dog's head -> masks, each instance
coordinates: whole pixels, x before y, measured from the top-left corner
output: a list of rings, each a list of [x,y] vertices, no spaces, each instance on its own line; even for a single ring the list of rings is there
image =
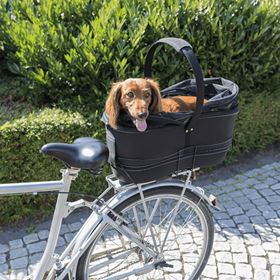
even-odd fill
[[[137,78],[133,79],[128,79],[124,81],[113,83],[109,96],[107,100],[105,110],[109,117],[109,125],[116,129],[117,123],[117,119],[119,115],[120,110],[123,109],[129,114],[138,131],[145,131],[147,127],[146,120],[150,112],[161,112],[161,100],[160,91],[158,83],[150,79]]]

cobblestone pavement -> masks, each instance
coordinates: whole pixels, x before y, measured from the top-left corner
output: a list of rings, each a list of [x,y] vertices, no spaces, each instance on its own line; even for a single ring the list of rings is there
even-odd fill
[[[280,162],[275,162],[234,176],[229,179],[213,182],[204,187],[208,193],[212,193],[218,197],[220,211],[212,210],[216,229],[214,246],[208,263],[200,279],[237,280],[251,279],[258,280],[280,280]],[[34,269],[34,265],[38,262],[44,249],[49,232],[47,229],[39,231],[5,243],[0,243],[0,272],[9,275],[9,279],[23,279],[23,276]],[[56,251],[61,252],[73,237],[75,232],[81,227],[81,220],[73,223],[63,225]]]

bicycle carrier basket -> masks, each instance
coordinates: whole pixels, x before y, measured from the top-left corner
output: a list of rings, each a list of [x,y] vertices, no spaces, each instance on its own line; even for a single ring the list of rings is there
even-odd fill
[[[120,117],[117,129],[113,129],[108,123],[108,116],[104,112],[103,119],[106,125],[106,135],[109,152],[109,162],[113,172],[121,181],[128,182],[141,183],[165,178],[176,172],[199,167],[207,167],[221,162],[231,147],[233,131],[236,117],[239,111],[237,100],[239,89],[236,84],[223,78],[203,78],[201,68],[190,44],[182,39],[174,38],[163,38],[153,44],[149,50],[145,62],[144,71],[145,77],[151,77],[152,60],[156,48],[163,44],[167,44],[186,57],[192,68],[195,78],[182,81],[161,91],[162,97],[181,95],[188,95],[197,96],[196,110],[187,112],[168,113],[164,112],[150,114],[147,120],[148,128],[145,132],[139,132],[132,123],[130,117],[124,114]],[[204,98],[209,101],[203,105]]]

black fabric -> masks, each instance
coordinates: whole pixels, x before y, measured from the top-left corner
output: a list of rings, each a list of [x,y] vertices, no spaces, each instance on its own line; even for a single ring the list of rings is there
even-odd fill
[[[41,152],[51,155],[64,162],[66,165],[71,167],[85,169],[98,172],[107,160],[108,156],[108,148],[100,141],[96,139],[88,137],[83,137],[75,140],[73,144],[59,143],[50,143],[45,145],[41,148]]]
[[[167,44],[174,48],[177,52],[181,52],[187,59],[193,70],[196,82],[196,95],[197,99],[196,106],[195,110],[192,116],[186,125],[186,132],[191,132],[193,129],[198,118],[201,113],[204,99],[204,88],[203,75],[198,61],[194,53],[191,45],[187,42],[181,39],[177,38],[162,38],[153,44],[149,50],[145,61],[144,72],[145,77],[151,78],[152,74],[152,62],[153,56],[155,51],[158,46],[163,44]]]

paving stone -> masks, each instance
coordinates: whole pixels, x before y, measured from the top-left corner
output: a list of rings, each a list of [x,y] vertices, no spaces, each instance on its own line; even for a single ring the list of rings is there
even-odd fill
[[[1,244],[0,242],[0,254],[5,253],[9,251],[9,247],[5,244]]]
[[[221,232],[222,229],[221,228],[216,222],[214,225],[215,232]]]
[[[280,202],[280,198],[279,195],[271,195],[273,196],[268,196],[267,195],[266,200],[271,203],[276,202]]]
[[[27,270],[29,275],[34,273],[35,267],[36,269],[37,264],[32,264],[28,265],[28,266]]]
[[[209,258],[207,262],[208,265],[216,265],[216,262],[215,255],[212,253]]]
[[[38,232],[38,235],[41,240],[47,239],[49,236],[49,230],[42,230]]]
[[[240,204],[240,207],[245,211],[256,208],[256,205],[255,205],[250,202],[248,203],[246,203]]]
[[[246,248],[244,244],[242,243],[230,243],[231,251],[232,252],[238,253],[242,253],[246,252]]]
[[[266,189],[259,190],[259,192],[260,192],[262,196],[266,197],[275,195],[275,192],[270,189],[266,188]]]
[[[18,239],[10,241],[9,242],[10,249],[15,249],[23,247],[23,243],[22,239]]]
[[[272,185],[271,188],[273,190],[280,190],[280,183],[279,183]]]
[[[251,257],[251,262],[252,266],[256,269],[258,268],[259,269],[266,269],[267,265],[267,261],[265,257]]]
[[[249,245],[248,250],[251,256],[265,256],[266,254],[266,253],[261,245],[256,245],[254,246],[250,246]]]
[[[25,269],[16,269],[18,270],[13,270],[10,276],[10,280],[22,280],[27,274],[27,270]]]
[[[224,219],[230,219],[229,215],[227,213],[223,212],[218,212],[214,214],[214,216],[216,220],[222,219],[226,220]]]
[[[254,245],[261,244],[261,240],[259,236],[260,235],[254,234],[245,234],[243,235],[245,243],[249,245]]]
[[[66,243],[63,237],[59,236],[56,246],[59,247],[60,247],[66,244]]]
[[[237,174],[236,176],[235,174],[233,178],[237,181],[241,181],[242,182],[248,178],[245,174]]]
[[[27,249],[25,248],[20,248],[16,249],[10,250],[10,259],[14,259],[26,256],[28,255]]]
[[[240,280],[240,277],[232,275],[219,275],[219,280]]]
[[[267,206],[267,202],[266,199],[262,198],[258,198],[260,199],[256,199],[252,200],[252,202],[255,206],[256,204],[256,206],[251,207],[254,208],[257,206],[258,210],[261,206]]]
[[[4,254],[0,254],[0,265],[5,264],[6,260],[6,255]]]
[[[238,224],[244,223],[248,223],[250,222],[249,218],[245,215],[241,215],[237,216],[234,216],[232,217],[235,223]]]
[[[268,270],[256,269],[254,272],[254,280],[270,280],[270,272]]]
[[[255,178],[250,178],[244,181],[243,182],[243,183],[246,187],[247,184],[247,186],[251,186],[251,187],[255,185],[260,183],[260,181]]]
[[[270,225],[265,223],[263,224],[255,224],[254,227],[258,234],[262,233],[267,234],[272,233],[272,229]]]
[[[34,264],[38,263],[41,259],[43,254],[43,251],[42,253],[38,253],[34,254],[29,257],[29,264]]]
[[[231,275],[235,274],[235,272],[234,268],[232,264],[224,263],[219,263],[217,264],[218,268],[218,273],[221,274],[233,274]]]
[[[250,278],[254,275],[252,273],[252,269],[251,265],[247,264],[236,264],[235,268],[236,272],[236,275],[242,277],[246,278]]]
[[[251,209],[246,212],[246,216],[250,217],[257,216],[261,214],[261,212],[256,209]]]
[[[27,248],[30,254],[37,253],[44,251],[45,248],[47,243],[46,241],[39,241],[41,242],[34,243],[27,245]]]
[[[280,253],[270,252],[268,254],[269,261],[271,265],[275,264],[279,265],[280,263]]]
[[[70,231],[69,227],[65,224],[64,223],[61,227],[60,231],[60,235],[62,235],[70,232]]]
[[[266,222],[270,225],[273,226],[280,228],[280,218],[272,218],[274,219],[270,219]]]
[[[274,277],[275,275],[280,276],[280,266],[278,265],[272,265],[271,268],[271,273]]]
[[[80,230],[80,229],[82,225],[80,222],[76,222],[68,225],[70,230],[70,231],[75,232],[79,230]]]
[[[231,202],[228,202],[223,205],[227,210],[233,208],[238,208],[239,206],[239,205],[231,200],[229,201]]]
[[[220,227],[225,228],[236,227],[236,226],[232,220],[228,219],[226,220],[219,220],[218,222],[220,226]]]
[[[27,268],[28,262],[28,257],[21,257],[23,258],[18,258],[10,261],[11,269],[16,270],[16,269],[20,269]]]
[[[228,242],[233,243],[238,243],[243,244],[244,242],[243,237],[241,236],[235,235],[231,235],[227,237],[228,241]]]
[[[274,211],[280,210],[280,203],[278,202],[273,202],[275,203],[270,203],[270,207],[274,210],[276,210]],[[280,191],[276,191],[279,192],[280,192]],[[279,193],[278,194],[279,196]],[[279,217],[279,214],[278,215]]]
[[[218,181],[214,182],[214,186],[215,185],[219,187],[224,187],[226,185],[224,181]]]
[[[233,263],[248,263],[248,257],[247,253],[233,253]]]
[[[215,235],[215,241],[218,242],[225,242],[226,240],[226,238],[224,237],[225,236],[220,233],[218,231]]]
[[[230,251],[230,247],[228,243],[229,242],[217,242],[215,241],[213,245],[214,252],[215,251]]]
[[[277,237],[280,236],[280,227],[277,227],[273,226],[271,227],[273,232]]]
[[[66,241],[69,243],[70,243],[70,241],[74,238],[75,234],[73,233],[66,233],[65,236]]]
[[[238,207],[233,208],[227,209],[228,214],[231,216],[235,216],[239,215],[244,214],[244,210],[243,212],[242,208]]]
[[[267,219],[266,219],[262,216],[252,216],[254,217],[250,217],[250,219],[253,224],[257,224],[260,225],[265,224],[267,223]]]
[[[228,238],[231,236],[239,236],[241,235],[240,231],[236,228],[225,228],[227,229],[223,229],[223,234]]]
[[[23,240],[25,244],[28,244],[33,243],[39,241],[39,238],[37,233],[33,233],[31,234],[30,234],[26,236],[23,237]]]
[[[255,183],[254,188],[258,190],[267,189],[268,187],[268,185],[263,183],[258,183],[260,184],[256,184]]]
[[[272,242],[277,240],[275,235],[272,233],[260,233],[260,237],[263,243],[264,242]]]
[[[280,248],[279,250],[279,246],[278,242],[274,241],[275,242],[264,242],[262,243],[262,247],[263,247],[265,251],[274,251],[279,252]]]
[[[244,195],[239,189],[238,191],[232,192],[229,194],[231,199],[234,198],[239,198],[244,197]]]
[[[206,266],[203,271],[202,274],[204,276],[212,278],[217,278],[217,270],[216,266],[214,266],[206,265]]]
[[[241,233],[255,233],[255,231],[254,226],[250,223],[241,223],[243,224],[239,224],[237,225],[239,230],[240,230]]]
[[[0,264],[0,273],[5,274],[7,274],[9,270],[9,268],[7,264]]]
[[[232,254],[229,252],[218,252],[216,253],[215,254],[216,258],[218,262],[227,263],[233,262],[232,261]]]
[[[261,169],[260,168],[257,168],[253,169],[249,171],[246,172],[246,175],[249,177],[255,177],[261,173]]]
[[[242,207],[243,210],[243,205],[249,203],[251,203],[249,199],[245,196],[240,196],[242,197],[232,197],[234,198],[230,197],[230,198],[234,200],[240,207]]]
[[[268,177],[269,178],[266,178],[263,182],[268,185],[270,185],[268,186],[274,185],[278,183],[278,181],[272,178]]]
[[[241,191],[249,198],[247,199],[253,200],[262,198],[261,197],[261,196],[255,189],[251,188],[246,188]]]

